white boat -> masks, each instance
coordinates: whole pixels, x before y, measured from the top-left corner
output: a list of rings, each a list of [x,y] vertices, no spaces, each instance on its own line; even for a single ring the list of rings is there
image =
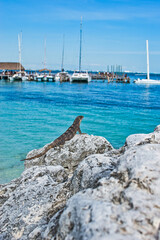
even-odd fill
[[[24,71],[22,71],[21,66],[22,66],[21,63],[21,51],[22,37],[22,33],[20,34],[18,34],[18,39],[19,55],[19,65],[20,67],[19,72],[15,73],[12,77],[9,78],[11,82],[12,81],[25,81],[29,79],[29,78],[28,74]]]
[[[43,81],[44,75],[42,74],[37,74],[39,73],[35,74],[34,79],[37,81]]]
[[[44,68],[38,71],[40,72],[38,74],[37,72],[34,78],[36,81],[52,81],[54,80],[54,76],[52,75],[51,74],[51,70],[46,69],[46,39],[44,39]]]
[[[28,74],[24,71],[20,71],[16,73],[11,77],[9,78],[11,82],[12,81],[27,81],[29,78]]]
[[[43,80],[44,81],[54,81],[54,76],[49,74],[45,74],[47,75],[44,75]]]
[[[139,79],[139,78],[133,82],[137,83],[135,84],[151,84],[160,85],[160,81],[159,80],[147,79]]]
[[[148,44],[148,40],[146,40],[146,44],[147,58],[147,78],[145,79],[139,79],[138,77],[138,79],[134,81],[134,83],[139,84],[149,84],[152,85],[150,84],[160,85],[160,81],[158,80],[156,80],[150,79],[149,68],[149,53]]]
[[[71,82],[90,82],[91,81],[91,77],[88,73],[87,71],[74,71],[73,75],[71,77]]]
[[[81,71],[81,57],[82,41],[82,18],[81,16],[80,31],[80,46],[79,61],[79,69],[78,71],[74,71],[74,72],[71,77],[70,82],[90,82],[91,80],[91,78],[87,71]]]
[[[60,81],[60,72],[56,74],[55,77],[55,81]]]
[[[63,67],[64,63],[64,34],[63,36],[63,41],[62,56],[61,71],[62,72],[57,73],[55,76],[55,81],[66,82],[70,81],[70,76],[68,72],[65,72]]]
[[[57,73],[55,76],[55,81],[66,82],[70,81],[70,74],[69,76],[68,72],[65,72],[64,71]]]

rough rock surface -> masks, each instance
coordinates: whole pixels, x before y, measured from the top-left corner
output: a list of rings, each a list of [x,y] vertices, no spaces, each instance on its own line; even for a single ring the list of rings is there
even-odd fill
[[[67,206],[60,218],[57,239],[90,239],[94,240],[99,239],[130,239],[136,240],[141,239],[148,240],[155,239],[160,239],[160,177],[160,132],[158,126],[152,134],[133,135],[128,137],[122,153],[116,160],[114,155],[112,159],[104,155],[100,156],[91,156],[84,160],[78,167],[73,176],[72,181],[74,192],[78,192],[67,202]],[[98,165],[103,162],[101,171]]]
[[[63,146],[57,147],[48,151],[45,156],[28,161],[25,162],[25,167],[28,168],[35,165],[55,165],[53,166],[59,165],[63,166],[68,172],[72,172],[79,163],[80,162],[88,156],[92,154],[99,153],[103,153],[106,151],[113,149],[110,143],[103,137],[99,137],[91,135],[85,134],[80,135],[76,134],[71,140],[66,142]],[[44,146],[44,147],[38,150],[34,150],[30,152],[27,156],[27,157],[31,157],[42,152],[47,145]]]
[[[108,157],[108,155],[106,154],[96,154],[88,157],[83,161],[80,163],[78,167],[75,171],[71,180],[71,185],[70,189],[74,191],[73,192],[74,194],[78,192],[87,188],[95,188],[95,187],[98,183],[99,179],[103,178],[104,177],[109,178],[111,172],[111,170],[112,172],[116,165],[116,159],[115,159],[112,157]]]
[[[132,135],[127,138],[124,146],[118,150],[113,149],[111,145],[104,138],[85,135],[76,136],[62,147],[56,149],[52,149],[42,158],[26,162],[26,169],[23,173],[20,178],[13,180],[11,183],[0,186],[0,239],[9,240],[20,239],[69,240],[124,240],[160,240],[160,150],[160,124],[153,133]],[[27,156],[37,153],[36,149]]]
[[[65,172],[63,167],[59,166],[43,166],[39,167],[33,167],[23,172],[20,178],[17,179],[8,184],[2,185],[0,189],[0,202],[1,206],[0,211],[0,239],[42,239],[45,231],[47,228],[48,222],[51,217],[65,206],[66,200],[70,197],[70,193],[68,190],[67,174]]]

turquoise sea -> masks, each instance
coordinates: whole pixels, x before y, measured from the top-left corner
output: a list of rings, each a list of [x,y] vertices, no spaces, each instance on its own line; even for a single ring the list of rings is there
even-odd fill
[[[116,148],[121,147],[124,143],[127,136],[136,133],[147,133],[152,132],[157,125],[160,124],[160,86],[139,86],[133,83],[129,84],[110,83],[99,81],[95,81],[88,84],[79,84],[43,82],[17,82],[11,83],[0,80],[0,183],[5,183],[19,176],[24,169],[23,164],[20,160],[24,158],[29,151],[36,148],[39,148],[52,141],[64,132],[70,126],[77,115],[85,115],[81,125],[81,130],[86,133],[96,135],[103,136]],[[139,76],[132,74],[130,76],[132,80]],[[155,75],[153,78],[160,79],[160,75]]]

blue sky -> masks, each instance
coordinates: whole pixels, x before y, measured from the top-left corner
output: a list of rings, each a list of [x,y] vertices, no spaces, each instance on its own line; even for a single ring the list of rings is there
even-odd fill
[[[23,37],[22,44],[22,62],[25,68],[32,69],[39,69],[43,67],[44,59],[44,40],[46,37],[46,53],[47,67],[53,69],[60,69],[62,50],[63,34],[65,34],[65,54],[64,65],[65,69],[71,69],[73,70],[78,68],[79,50],[79,29],[81,15],[83,18],[83,32],[82,55],[82,68],[89,70],[106,70],[108,65],[122,65],[124,70],[137,71],[146,72],[146,51],[145,40],[149,39],[150,61],[150,72],[160,72],[160,0],[99,0],[38,0],[0,0],[0,7],[1,11],[0,18],[0,27],[1,31],[0,44],[0,61],[18,61],[18,33],[22,32]]]

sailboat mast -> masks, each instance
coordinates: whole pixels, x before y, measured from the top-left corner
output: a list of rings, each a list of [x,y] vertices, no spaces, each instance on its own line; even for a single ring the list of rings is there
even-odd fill
[[[21,73],[21,45],[22,37],[22,33],[20,34],[18,34],[18,40],[19,54],[19,63],[20,65],[19,64],[20,69],[19,69]]]
[[[146,40],[146,44],[147,56],[147,79],[149,80],[150,79],[149,70],[149,53],[148,44],[148,40]]]
[[[63,68],[64,62],[64,47],[65,35],[63,35],[63,43],[62,56],[62,60],[61,69],[63,72],[64,66]]]
[[[46,69],[46,37],[44,40],[44,69]]]
[[[80,48],[79,61],[79,71],[81,71],[81,58],[82,44],[82,18],[81,16],[80,30]]]

